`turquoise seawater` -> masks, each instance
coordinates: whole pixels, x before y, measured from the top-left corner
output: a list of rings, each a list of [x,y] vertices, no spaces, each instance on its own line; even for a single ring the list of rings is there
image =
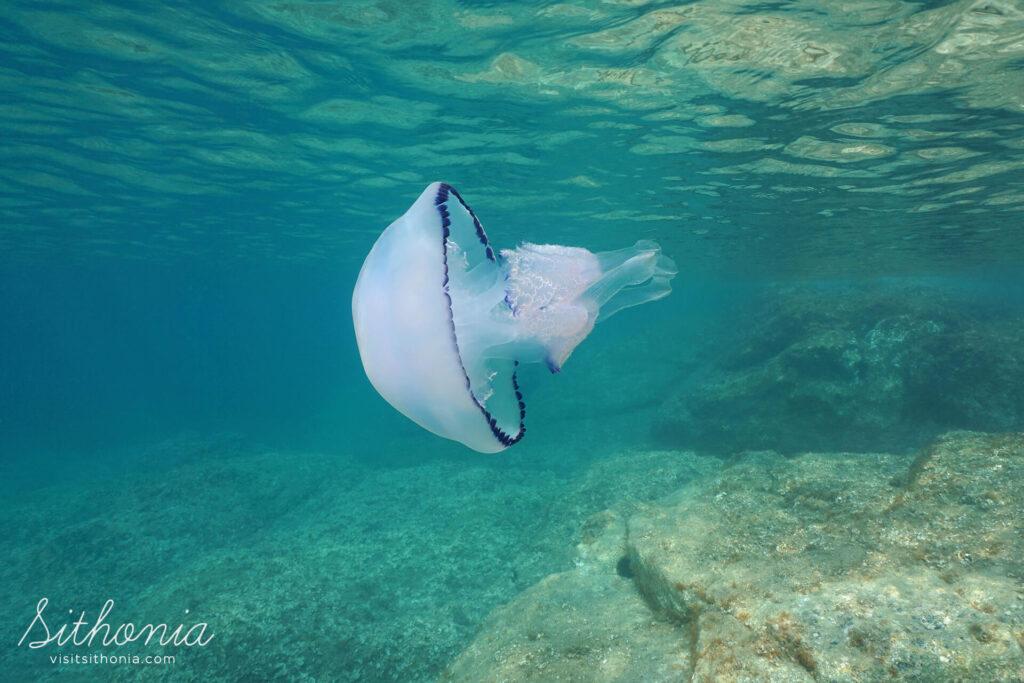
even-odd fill
[[[89,2],[1,0],[0,11],[0,555],[0,680],[434,680],[474,641],[478,650],[506,605],[550,575],[589,565],[576,554],[604,510],[622,518],[755,452],[782,465],[803,452],[883,453],[905,465],[948,431],[1024,432],[1024,4],[1010,0],[900,0],[479,2],[452,0]],[[360,266],[377,237],[432,181],[457,187],[499,249],[524,241],[611,250],[654,239],[679,267],[671,295],[600,323],[555,376],[540,364],[520,367],[528,435],[497,455],[482,455],[423,431],[380,398],[364,375],[353,332],[350,298]],[[110,599],[109,624],[208,624],[206,645],[27,643],[44,632],[34,619],[43,597],[48,628],[87,631]],[[697,656],[667,673],[627,674],[593,638],[561,658],[592,667],[558,672],[576,680],[668,680],[698,671]],[[828,665],[831,650],[787,635],[778,649],[812,675],[844,679]],[[964,628],[981,648],[1002,642],[1024,677],[1024,618],[1012,613],[999,636]],[[902,679],[985,678],[981,655],[956,670],[893,666]],[[464,680],[547,679],[523,654],[521,668],[446,674]],[[644,573],[613,562],[611,572],[662,618]],[[68,661],[98,655],[176,655],[170,664]],[[988,563],[988,570],[1024,590],[1016,570]],[[642,546],[621,550],[639,564]],[[648,656],[638,644],[624,661]]]

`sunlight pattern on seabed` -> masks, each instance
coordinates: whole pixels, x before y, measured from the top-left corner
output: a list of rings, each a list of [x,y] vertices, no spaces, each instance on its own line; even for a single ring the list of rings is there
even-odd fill
[[[273,255],[283,259],[357,259],[350,246],[365,243],[429,181],[439,177],[471,191],[501,238],[538,225],[528,239],[610,248],[627,235],[658,234],[668,254],[687,254],[694,267],[718,268],[741,257],[749,273],[900,272],[1022,258],[1024,245],[1019,233],[1024,202],[1024,9],[1006,0],[933,3],[807,0],[776,6],[724,0],[671,5],[638,1],[538,3],[397,2],[263,2],[146,6],[113,3],[9,2],[0,23],[0,117],[6,133],[0,153],[0,247],[13,258],[33,260],[73,242],[77,256],[167,254]],[[789,220],[777,224],[780,204]]]

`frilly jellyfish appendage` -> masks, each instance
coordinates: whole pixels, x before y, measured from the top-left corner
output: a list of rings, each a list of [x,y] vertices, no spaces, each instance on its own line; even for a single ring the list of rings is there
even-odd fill
[[[476,216],[452,187],[434,182],[420,196],[410,209],[383,232],[363,264],[353,295],[353,315],[358,347],[368,378],[380,394],[398,410],[428,430],[482,452],[497,452],[519,441],[524,433],[525,408],[515,372],[519,362],[543,362],[555,373],[596,324],[620,310],[667,296],[676,268],[653,241],[643,240],[628,248],[595,254],[583,248],[523,243],[515,249],[494,253]]]

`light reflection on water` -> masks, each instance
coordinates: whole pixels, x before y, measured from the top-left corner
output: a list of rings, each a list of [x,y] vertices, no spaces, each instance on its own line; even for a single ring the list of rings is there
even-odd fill
[[[6,96],[0,114],[7,132],[0,175],[1,246],[19,259],[160,257],[165,253],[357,262],[374,235],[432,180],[443,179],[461,188],[501,243],[521,238],[610,249],[626,234],[655,237],[692,268],[748,276],[929,273],[1021,259],[1024,74],[1024,12],[1012,2],[800,2],[778,5],[720,1],[670,5],[659,3],[402,3],[380,0],[354,3],[217,3],[208,6],[15,3],[0,24],[4,47],[0,80]]]

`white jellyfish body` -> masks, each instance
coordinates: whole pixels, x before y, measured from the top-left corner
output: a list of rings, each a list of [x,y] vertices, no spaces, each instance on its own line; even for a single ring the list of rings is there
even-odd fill
[[[395,408],[427,430],[481,452],[495,453],[518,442],[525,432],[525,405],[515,376],[518,362],[544,362],[555,373],[596,324],[622,309],[667,296],[676,268],[654,242],[643,240],[628,248],[595,254],[581,248],[523,243],[515,249],[494,253],[475,214],[450,185],[433,182],[406,212],[383,232],[364,261],[353,293],[352,308],[357,343],[366,374],[377,391]]]

